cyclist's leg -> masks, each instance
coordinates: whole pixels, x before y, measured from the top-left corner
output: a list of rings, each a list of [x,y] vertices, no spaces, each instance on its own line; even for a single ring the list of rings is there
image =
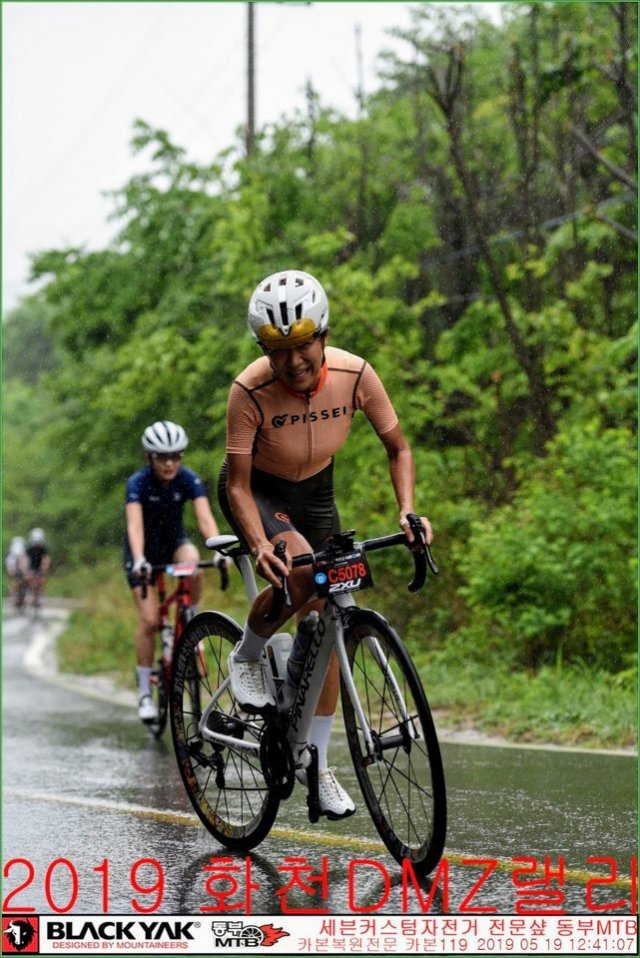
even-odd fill
[[[40,601],[40,581],[41,581],[39,573],[31,570],[28,575],[28,589],[31,608],[34,613],[38,609]]]
[[[156,638],[159,626],[159,609],[157,591],[154,585],[148,584],[146,591],[146,596],[143,597],[141,586],[136,583],[132,576],[128,576],[138,616],[138,621],[134,637],[139,701],[151,694],[151,679],[154,661]]]
[[[297,493],[297,484],[254,470],[252,474],[252,493],[267,538],[274,544],[283,539],[287,544],[287,552],[292,557],[312,550],[310,543],[300,531],[300,524],[292,514],[291,504]],[[277,621],[268,623],[264,617],[271,607],[272,590],[269,585],[255,599],[249,614],[245,631],[247,642],[247,654],[258,657],[264,644],[295,612],[306,604],[315,591],[310,568],[293,569],[288,579],[288,584],[292,605],[285,607]],[[223,513],[240,541],[244,542],[243,535],[235,520],[226,495],[226,464],[221,471],[218,486],[218,499]]]
[[[142,596],[142,588],[138,585],[132,589],[132,593],[138,614],[138,621],[135,634],[135,641],[136,661],[139,666],[150,668],[153,664],[157,631],[159,626],[159,610],[157,592],[155,586],[148,584],[145,597]]]
[[[14,609],[20,609],[21,601],[20,593],[21,589],[20,582],[20,577],[18,573],[11,573],[11,586],[12,604]]]
[[[271,606],[273,593],[270,585],[255,598],[248,618],[249,625],[257,635],[268,638],[276,632],[293,614],[306,605],[315,591],[310,566],[291,570],[287,582],[292,606],[285,606],[280,615],[274,622],[266,622],[265,617]],[[294,557],[311,551],[311,546],[304,536],[292,527],[289,531],[280,531],[269,539],[274,545],[281,540],[286,541],[288,555]]]
[[[286,542],[289,555],[294,556],[314,551],[332,534],[341,529],[333,491],[333,467],[329,466],[319,474],[299,483],[293,483],[254,470],[252,474],[252,492],[266,535],[273,544],[282,539]],[[281,628],[294,612],[307,613],[314,607],[322,613],[324,602],[317,600],[311,567],[293,569],[287,579],[292,605],[284,608],[278,619],[270,623],[264,619],[272,604],[272,591],[270,586],[255,598],[244,631],[239,655],[248,661],[257,660],[267,639]],[[327,768],[327,749],[336,709],[339,686],[339,671],[336,657],[332,654],[321,698],[307,738],[318,750],[320,772],[327,772],[329,777],[322,781],[321,806],[332,802],[331,814],[335,817],[351,814],[356,807]],[[219,504],[237,535],[242,538],[226,498],[226,475],[223,467],[218,487]]]

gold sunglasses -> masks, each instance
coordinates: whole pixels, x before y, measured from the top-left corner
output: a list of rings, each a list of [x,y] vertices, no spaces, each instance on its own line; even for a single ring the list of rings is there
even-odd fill
[[[266,324],[259,329],[257,334],[259,342],[268,350],[276,350],[289,349],[310,342],[318,333],[314,320],[306,317],[294,322],[289,328],[289,332],[286,336],[281,330],[274,326]]]

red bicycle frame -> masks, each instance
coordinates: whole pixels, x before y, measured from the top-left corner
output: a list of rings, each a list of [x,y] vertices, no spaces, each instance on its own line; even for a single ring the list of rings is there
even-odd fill
[[[161,627],[168,623],[171,605],[176,604],[176,611],[173,629],[175,647],[182,633],[184,626],[184,615],[181,610],[191,609],[191,576],[197,571],[198,563],[178,563],[162,567],[162,570],[157,573],[156,583],[158,591],[159,605],[159,615]],[[177,586],[172,593],[167,596],[164,578],[164,571],[178,578]]]
[[[156,575],[156,586],[158,591],[159,607],[159,627],[161,632],[165,625],[169,625],[169,614],[171,606],[175,604],[176,608],[175,619],[173,626],[173,640],[171,660],[167,660],[163,647],[162,658],[168,681],[170,673],[170,663],[187,620],[184,613],[192,607],[191,596],[191,579],[198,569],[215,567],[219,564],[214,560],[208,561],[171,563],[164,565],[152,566],[152,570]],[[175,589],[168,596],[164,578],[165,573],[178,579]],[[226,589],[228,578],[226,568],[220,567],[222,590]]]

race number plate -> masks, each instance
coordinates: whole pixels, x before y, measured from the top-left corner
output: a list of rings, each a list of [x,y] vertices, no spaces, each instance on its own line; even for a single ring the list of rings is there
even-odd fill
[[[318,597],[322,598],[331,595],[353,592],[373,586],[373,581],[365,552],[356,544],[351,551],[337,555],[328,552],[318,556],[317,560],[314,566],[314,578]]]

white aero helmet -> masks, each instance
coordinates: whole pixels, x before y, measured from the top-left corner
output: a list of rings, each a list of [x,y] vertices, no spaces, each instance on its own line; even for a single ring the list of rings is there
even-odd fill
[[[142,438],[143,449],[150,453],[161,453],[183,452],[188,444],[188,438],[184,429],[179,425],[170,421],[157,421],[145,429]]]
[[[248,323],[254,338],[268,350],[291,348],[308,342],[316,335],[328,329],[329,311],[327,296],[321,284],[312,275],[300,270],[287,270],[272,274],[258,285],[251,298],[248,311]]]
[[[37,527],[32,529],[29,533],[28,540],[30,544],[40,544],[44,543],[45,539],[44,531],[41,528]]]

